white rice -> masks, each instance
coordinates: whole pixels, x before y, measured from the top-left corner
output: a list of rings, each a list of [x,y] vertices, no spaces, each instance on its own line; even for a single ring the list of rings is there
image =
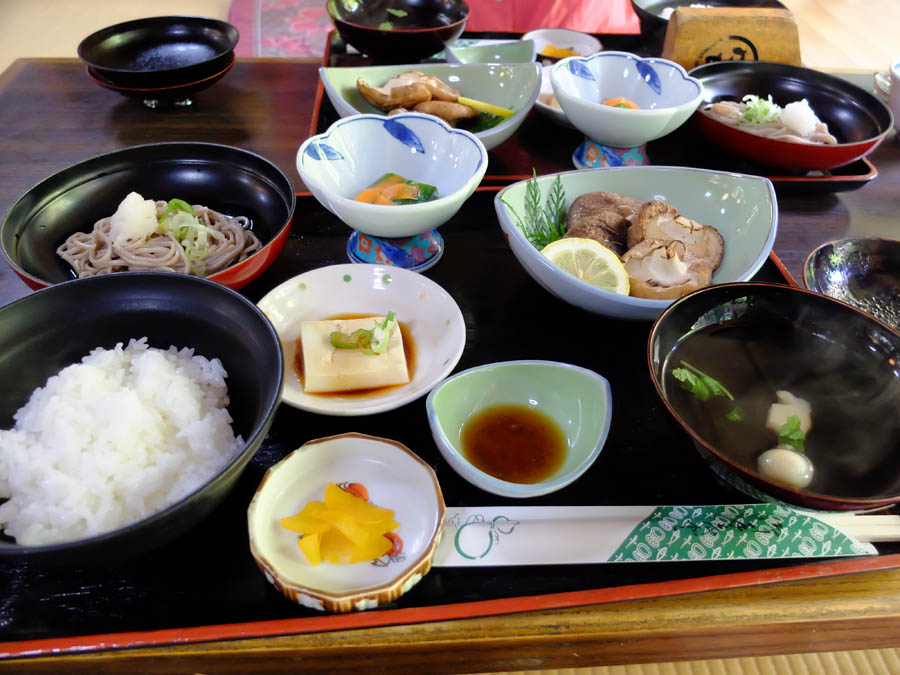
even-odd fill
[[[223,469],[244,444],[231,430],[225,371],[220,361],[193,355],[193,349],[153,349],[141,338],[110,350],[98,349],[49,379],[45,386],[34,391],[26,405],[16,412],[13,430],[0,430],[0,498],[9,498],[0,507],[0,526],[21,545],[32,546],[79,539],[110,531],[162,510],[195,490]]]

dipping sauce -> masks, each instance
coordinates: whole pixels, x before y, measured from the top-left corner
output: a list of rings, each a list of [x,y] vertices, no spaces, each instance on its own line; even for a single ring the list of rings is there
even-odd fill
[[[355,398],[362,398],[380,396],[387,392],[408,385],[404,383],[371,388],[342,391],[314,393],[306,392],[309,396]],[[417,347],[408,324],[398,320],[397,324],[399,328],[403,342],[404,354],[410,379],[412,382],[417,362]],[[297,338],[294,345],[295,349],[293,364],[294,371],[302,387],[304,383],[303,348],[301,339]],[[343,313],[324,317],[325,320],[356,319],[379,316],[378,314],[368,313]]]
[[[470,418],[461,430],[461,443],[463,455],[477,468],[499,479],[514,483],[531,484],[544,480],[559,470],[566,456],[568,444],[566,436],[555,421],[545,414],[528,406],[510,405],[489,407]]]

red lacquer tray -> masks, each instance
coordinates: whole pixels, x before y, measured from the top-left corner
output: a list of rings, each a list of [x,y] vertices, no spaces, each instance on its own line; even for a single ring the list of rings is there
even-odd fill
[[[900,567],[900,545],[879,545],[879,556],[835,561],[740,561],[493,568],[435,568],[397,602],[380,610],[343,615],[325,615],[290,603],[259,573],[249,553],[245,509],[265,470],[307,440],[352,430],[394,439],[410,447],[435,469],[448,506],[510,505],[522,503],[490,495],[466,483],[444,462],[434,444],[426,420],[423,398],[394,411],[360,418],[325,417],[281,406],[265,443],[225,503],[188,535],[138,560],[92,568],[0,563],[0,658],[5,657],[338,630],[395,624],[404,624],[664,596]],[[597,462],[575,483],[556,493],[527,501],[532,505],[701,504],[742,503],[749,498],[718,482],[685,435],[659,403],[646,370],[646,342],[651,324],[619,321],[582,312],[557,300],[536,284],[516,262],[496,222],[493,205],[497,187],[481,187],[442,230],[447,249],[440,263],[425,273],[454,296],[465,317],[468,341],[457,370],[495,361],[528,358],[561,360],[593,369],[610,380],[614,413],[609,438]],[[255,301],[283,281],[312,268],[345,262],[348,229],[307,194],[300,195],[291,239],[271,269],[242,292]],[[780,261],[773,255],[758,273],[757,280],[787,284]],[[522,335],[514,317],[540,317],[543,330]],[[594,337],[589,340],[572,340],[572,334]]]

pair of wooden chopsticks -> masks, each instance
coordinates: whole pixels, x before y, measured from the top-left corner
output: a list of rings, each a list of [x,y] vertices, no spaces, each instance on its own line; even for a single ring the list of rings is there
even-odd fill
[[[831,513],[825,514],[817,513],[814,517],[825,523],[840,529],[861,542],[866,543],[887,542],[900,541],[900,515],[883,515],[844,513]]]

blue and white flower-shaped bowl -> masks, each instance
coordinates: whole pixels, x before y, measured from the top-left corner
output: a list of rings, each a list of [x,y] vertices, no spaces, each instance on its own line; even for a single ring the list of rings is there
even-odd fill
[[[379,238],[405,238],[426,233],[442,225],[454,215],[483,179],[488,163],[487,151],[481,141],[469,132],[453,128],[436,117],[417,113],[388,116],[364,114],[339,119],[324,133],[310,137],[300,146],[296,160],[298,172],[305,185],[321,204],[356,231]],[[396,173],[407,179],[436,186],[437,198],[427,202],[398,206],[372,204],[354,201],[355,197],[387,173]]]
[[[674,131],[688,119],[702,101],[702,85],[677,63],[659,58],[641,58],[626,52],[605,51],[586,57],[569,57],[556,64],[550,74],[554,92],[569,122],[589,138],[601,145],[627,148],[639,146]],[[602,101],[623,97],[638,105],[639,110],[605,105]]]

